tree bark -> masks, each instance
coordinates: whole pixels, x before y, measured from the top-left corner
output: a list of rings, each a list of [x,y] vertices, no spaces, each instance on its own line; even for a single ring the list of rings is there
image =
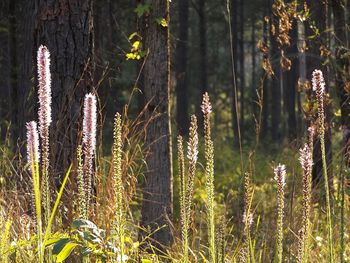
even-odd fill
[[[327,25],[328,13],[326,4],[317,0],[307,0],[307,5],[310,11],[310,15],[306,29],[306,33],[308,37],[316,35],[311,26],[315,26],[321,34],[313,38],[307,43],[308,49],[306,56],[307,76],[310,81],[312,77],[312,72],[316,69],[322,70],[324,74],[326,85],[326,90],[328,93],[328,72],[327,67],[323,65],[324,58],[320,52],[322,46],[329,48],[328,45],[327,33],[325,32]],[[332,157],[331,131],[330,126],[330,116],[329,105],[325,105],[325,111],[326,117],[325,122],[325,143],[328,172],[329,181],[332,182],[332,175],[331,171]],[[314,187],[318,186],[322,178],[322,164],[321,151],[319,139],[316,139],[315,142],[313,156],[314,154],[313,179],[313,185]],[[330,189],[333,189],[332,184],[330,182]]]
[[[8,111],[9,109],[9,118],[11,121],[11,130],[12,140],[14,143],[14,145],[17,145],[18,135],[19,135],[18,130],[18,107],[19,109],[18,100],[18,76],[17,53],[17,18],[16,9],[17,7],[16,0],[10,0],[9,3],[9,9],[8,30],[9,34],[8,47],[9,60],[10,80],[9,88],[8,92],[10,101]]]
[[[172,234],[170,230],[169,221],[172,216],[172,163],[171,140],[170,117],[169,102],[170,84],[169,28],[158,23],[155,19],[165,19],[169,24],[169,1],[159,0],[149,1],[146,2],[150,5],[150,12],[145,18],[145,28],[143,34],[143,38],[145,47],[148,51],[144,68],[144,91],[146,103],[148,103],[146,114],[146,119],[155,118],[148,124],[147,131],[146,145],[148,152],[146,158],[145,180],[143,188],[142,217],[141,226],[148,227],[153,231],[159,227],[162,227],[152,235],[154,245],[161,249],[170,245],[172,241]]]
[[[238,0],[232,0],[231,3],[231,29],[230,29],[232,33],[232,48],[233,50],[231,51],[233,55],[233,66],[232,64],[233,69],[232,73],[234,74],[232,77],[232,107],[231,112],[232,126],[235,146],[239,146],[238,129],[238,121],[237,108],[238,106],[236,102],[237,102],[237,74],[238,64],[237,66],[238,56]]]
[[[240,99],[240,125],[241,127],[240,132],[241,136],[241,140],[243,140],[244,130],[244,114],[245,102],[244,98],[245,88],[245,65],[244,58],[245,60],[244,39],[244,21],[245,23],[244,14],[244,5],[245,1],[244,0],[240,0],[240,9],[239,34],[239,62],[240,68],[239,72],[240,72],[239,76],[240,82],[239,81]]]
[[[188,104],[188,87],[187,64],[188,36],[188,19],[189,5],[188,0],[179,0],[178,4],[179,6],[179,35],[177,44],[176,57],[176,72],[177,76],[176,99],[176,107],[177,113],[176,115],[179,134],[183,136],[187,134],[189,127]]]
[[[339,100],[340,107],[341,113],[341,122],[343,134],[344,160],[347,166],[350,166],[350,90],[349,85],[350,65],[349,56],[346,56],[349,46],[348,40],[346,19],[345,2],[344,0],[333,0],[332,3],[334,18],[334,25],[336,49],[336,88]]]
[[[206,0],[199,0],[198,8],[199,22],[199,38],[200,65],[199,64],[200,70],[199,89],[200,93],[198,97],[197,104],[197,108],[196,112],[199,119],[199,123],[203,123],[203,115],[201,109],[202,99],[202,95],[206,92],[208,91],[207,62],[207,21],[205,8],[206,6]]]
[[[263,91],[262,112],[261,133],[261,137],[265,140],[268,136],[269,128],[269,122],[270,110],[269,95],[270,91],[268,77],[264,70],[263,72],[264,76],[263,77],[263,88],[262,86]],[[268,13],[268,11],[270,4],[268,0],[267,3],[264,7],[263,18],[262,16],[263,30],[263,43],[267,44],[270,38],[269,36],[271,33],[269,29],[269,25],[266,20],[265,17]],[[267,53],[263,53],[263,58],[264,60],[268,60],[269,58]]]
[[[270,56],[272,67],[274,74],[272,77],[271,100],[271,138],[273,142],[279,142],[281,135],[281,103],[281,79],[282,73],[281,75],[280,58],[280,53],[277,42],[274,35],[270,33],[270,43],[271,47],[270,52]],[[274,26],[277,36],[278,34],[278,25],[277,18],[271,12],[270,21],[270,32]]]
[[[298,77],[299,70],[298,59],[298,54],[297,41],[298,37],[297,32],[297,25],[296,20],[293,24],[293,27],[291,31],[291,46],[286,48],[286,53],[287,57],[291,60],[291,70],[284,72],[284,78],[285,82],[284,89],[285,93],[284,100],[285,109],[287,114],[287,129],[288,137],[290,142],[294,141],[297,137],[297,132],[296,107],[295,108],[296,100],[296,92]]]
[[[77,147],[79,124],[81,121],[81,107],[84,96],[87,92],[92,91],[93,62],[93,47],[92,0],[71,0],[53,1],[35,0],[35,11],[34,46],[33,59],[35,62],[36,56],[36,52],[39,45],[43,44],[47,46],[51,54],[52,97],[52,116],[53,120],[50,131],[51,135],[51,156],[50,161],[52,165],[51,174],[55,179],[55,184],[59,185],[70,164],[73,162],[75,152]]]

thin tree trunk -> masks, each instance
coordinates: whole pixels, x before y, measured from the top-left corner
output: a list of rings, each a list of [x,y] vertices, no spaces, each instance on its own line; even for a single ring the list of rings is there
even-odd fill
[[[341,112],[341,122],[343,133],[344,160],[348,167],[350,164],[350,94],[348,85],[349,81],[350,69],[350,64],[349,57],[345,55],[348,51],[349,45],[348,40],[346,19],[345,0],[333,0],[332,3],[334,18],[335,44],[336,42],[336,84],[337,92],[339,100]]]
[[[172,217],[172,163],[171,140],[170,117],[169,103],[170,85],[169,28],[163,26],[156,22],[157,18],[165,19],[169,24],[169,1],[156,0],[146,2],[150,4],[150,14],[146,17],[148,26],[144,29],[143,36],[144,44],[148,52],[144,69],[144,91],[146,103],[149,103],[146,113],[146,118],[156,117],[149,124],[147,128],[146,146],[148,151],[146,158],[145,179],[143,190],[142,215],[141,226],[148,227],[153,231],[160,227],[152,236],[154,242],[152,244],[161,249],[170,245],[172,241],[172,234],[170,230],[169,221]]]
[[[189,124],[188,107],[188,87],[187,64],[188,36],[188,19],[189,5],[188,0],[179,0],[178,4],[179,6],[179,39],[177,44],[176,57],[177,84],[176,91],[176,97],[177,101],[176,105],[177,113],[176,115],[178,128],[180,135],[184,135],[188,133]]]
[[[239,73],[240,79],[240,84],[239,88],[240,92],[240,122],[241,130],[240,128],[241,137],[243,140],[244,128],[244,114],[245,102],[244,98],[245,90],[245,64],[244,60],[245,56],[244,43],[244,21],[245,23],[244,14],[244,5],[245,1],[241,0],[240,3],[240,9],[239,34],[239,55],[240,75]]]
[[[299,68],[297,54],[298,56],[297,41],[297,24],[295,21],[291,32],[291,46],[286,48],[286,53],[287,57],[291,60],[291,70],[284,72],[285,82],[285,95],[284,97],[285,101],[284,103],[287,115],[287,130],[289,141],[294,141],[297,137],[297,131],[296,110],[295,106],[296,96],[296,91],[298,78]]]
[[[266,139],[268,135],[269,129],[269,122],[270,110],[269,95],[270,91],[268,78],[267,73],[263,71],[264,76],[263,77],[263,92],[262,113],[261,134],[262,139]],[[263,42],[266,46],[270,38],[269,36],[271,33],[269,29],[269,25],[266,20],[265,17],[268,13],[269,5],[269,1],[267,1],[267,3],[264,7],[263,18],[262,16],[263,28]],[[267,60],[269,59],[269,55],[267,53],[263,53],[263,60]]]
[[[320,52],[321,45],[328,47],[327,43],[328,43],[327,35],[325,31],[326,30],[328,13],[326,4],[317,0],[306,0],[307,4],[310,11],[309,24],[306,28],[307,36],[314,36],[315,32],[311,29],[310,25],[316,26],[316,27],[320,33],[320,35],[312,39],[308,42],[308,49],[306,58],[307,72],[307,77],[311,80],[312,73],[315,69],[319,69],[323,71],[326,83],[326,90],[328,93],[328,71],[326,66],[323,66],[324,59]],[[329,123],[330,116],[329,105],[325,105],[326,122],[325,129],[325,143],[328,172],[329,181],[332,182],[332,174],[331,172],[332,156],[331,131]],[[319,140],[316,138],[314,147],[313,186],[319,185],[322,175],[322,165],[321,150]],[[330,184],[330,189],[333,189],[331,182]]]
[[[252,62],[252,79],[251,84],[252,82],[252,88],[253,94],[254,94],[257,88],[256,85],[256,38],[255,21],[255,17],[254,14],[251,18],[251,44]]]
[[[237,63],[238,59],[238,8],[238,0],[231,0],[231,30],[233,39],[232,40],[232,46],[233,50],[231,51],[233,55],[233,64],[232,66],[234,67],[233,74],[235,74],[232,78],[232,105],[231,114],[232,124],[234,139],[234,143],[237,147],[239,144],[238,132],[237,103],[236,105],[237,99],[237,71],[238,67]]]
[[[206,0],[199,0],[198,8],[199,22],[199,38],[200,44],[199,43],[200,61],[199,65],[200,69],[200,73],[199,86],[200,93],[198,97],[197,104],[197,108],[196,112],[199,119],[199,123],[202,123],[203,117],[202,111],[201,110],[202,96],[207,90],[208,92],[207,61],[207,21],[205,7],[206,9]]]
[[[1,59],[0,68],[0,92],[4,95],[0,97],[0,119],[1,117],[0,126],[0,137],[1,143],[4,143],[7,135],[7,129],[8,123],[6,123],[8,113],[7,108],[8,110],[8,93],[10,84],[9,71],[9,55],[8,48],[9,34],[8,30],[0,30],[0,61]],[[8,22],[9,9],[8,11],[9,5],[8,0],[0,2],[0,17],[2,18],[0,21],[0,28],[7,28],[9,21]]]
[[[280,53],[277,42],[274,35],[270,34],[270,47],[271,45],[270,53],[270,59],[272,67],[274,74],[272,77],[271,100],[271,137],[273,142],[278,142],[281,136],[281,109],[282,111],[281,104],[281,76],[280,57]],[[275,16],[271,12],[270,21],[270,31],[273,26],[275,27],[276,34],[278,34],[278,24]]]
[[[299,73],[297,98],[298,114],[298,127],[300,131],[303,131],[302,124],[302,114],[303,116],[301,97],[301,87],[304,87],[306,83],[307,79],[306,78],[306,60],[305,49],[306,45],[305,38],[305,25],[303,21],[297,20],[298,40],[298,63]],[[298,8],[299,12],[302,7],[298,4]]]
[[[53,121],[51,127],[51,142],[55,142],[51,145],[51,156],[52,172],[50,173],[56,180],[56,185],[59,185],[62,178],[73,161],[78,142],[79,142],[78,136],[79,124],[81,121],[81,108],[82,102],[86,93],[92,90],[93,85],[92,81],[93,73],[93,34],[92,11],[92,0],[74,0],[53,1],[35,0],[36,21],[34,31],[34,52],[33,57],[36,58],[36,52],[39,45],[43,44],[47,46],[51,54],[52,98],[52,115]]]
[[[17,0],[10,0],[9,3],[9,16],[8,23],[9,35],[8,45],[10,77],[10,83],[8,92],[10,101],[8,111],[9,109],[9,118],[11,121],[11,130],[12,140],[15,146],[18,139],[18,95],[18,76],[17,53],[17,20],[16,16]]]

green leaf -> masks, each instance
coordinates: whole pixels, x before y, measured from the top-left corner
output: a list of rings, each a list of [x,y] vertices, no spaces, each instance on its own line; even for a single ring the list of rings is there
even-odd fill
[[[73,230],[75,229],[84,228],[97,229],[97,226],[92,222],[88,220],[84,219],[76,219],[78,220],[74,220],[72,224],[72,228]]]
[[[144,263],[152,263],[152,261],[148,259],[141,259],[141,262]]]
[[[132,45],[132,51],[136,51],[140,48],[141,42],[139,41],[135,41]]]
[[[137,39],[142,39],[142,37],[137,33],[139,32],[134,32],[131,34],[130,35],[128,38],[129,42],[130,41],[135,37],[139,38]]]
[[[134,12],[136,12],[138,17],[140,17],[150,12],[150,4],[138,4],[138,5],[134,10]]]
[[[76,243],[67,243],[58,255],[57,254],[56,262],[63,262],[71,253],[76,246],[78,246],[78,244]]]
[[[92,249],[89,247],[83,247],[81,250],[81,252],[82,256],[86,256],[92,253]]]
[[[52,239],[47,239],[43,245],[46,247],[52,245],[52,244],[56,244],[60,239],[61,241],[61,238],[50,238]]]
[[[156,22],[163,27],[168,27],[168,21],[164,18],[158,18],[157,17]]]

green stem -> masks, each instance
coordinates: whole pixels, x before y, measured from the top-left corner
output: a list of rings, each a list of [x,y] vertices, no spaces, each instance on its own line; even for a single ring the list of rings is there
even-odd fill
[[[324,180],[326,195],[326,203],[327,215],[328,235],[328,239],[329,259],[329,263],[333,263],[333,243],[332,239],[333,235],[332,224],[331,212],[330,199],[329,185],[327,169],[326,157],[325,144],[325,138],[324,129],[321,129],[320,136],[322,159],[323,170]]]

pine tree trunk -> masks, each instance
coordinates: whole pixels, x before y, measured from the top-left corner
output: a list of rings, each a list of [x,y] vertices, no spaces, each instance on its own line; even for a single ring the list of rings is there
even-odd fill
[[[181,135],[187,135],[189,126],[188,105],[188,87],[187,64],[188,36],[188,17],[189,7],[188,0],[179,0],[178,4],[179,6],[179,35],[177,44],[176,57],[177,84],[176,91],[176,104],[177,114],[176,114],[179,133]]]
[[[240,3],[239,13],[240,13],[239,34],[239,59],[240,71],[239,69],[240,75],[239,73],[240,80],[239,84],[240,96],[240,128],[241,140],[243,140],[244,130],[244,116],[245,102],[244,98],[245,90],[245,63],[244,58],[245,60],[244,39],[244,24],[245,20],[244,15],[244,5],[245,1],[241,0]]]
[[[280,53],[277,42],[274,36],[270,33],[270,41],[271,45],[270,54],[270,59],[272,67],[274,74],[272,77],[271,100],[271,138],[273,142],[278,142],[281,136],[281,109],[282,111],[281,104],[281,79],[282,73],[281,75],[280,58]],[[270,23],[270,29],[273,25],[275,27],[276,33],[274,34],[278,34],[278,24],[277,19],[271,12]]]
[[[238,0],[232,0],[231,3],[231,30],[233,39],[232,40],[232,48],[233,50],[231,51],[233,55],[233,66],[232,87],[232,107],[231,112],[232,126],[234,138],[234,142],[235,146],[239,146],[238,131],[238,122],[237,109],[238,105],[237,104],[238,100],[237,95],[237,78],[238,62],[237,64],[238,58]]]
[[[8,47],[9,58],[10,72],[10,81],[8,94],[10,95],[9,98],[10,101],[8,111],[9,109],[9,118],[11,121],[11,130],[12,140],[15,146],[18,139],[18,110],[19,106],[18,101],[18,76],[17,53],[17,13],[16,15],[17,1],[15,0],[10,0],[9,3],[9,19],[8,24],[9,22],[8,30],[9,34]]]
[[[340,105],[341,113],[341,123],[343,132],[344,160],[348,167],[350,164],[350,90],[348,85],[350,78],[350,65],[349,56],[346,56],[349,46],[348,40],[347,31],[345,4],[345,0],[333,0],[332,2],[334,18],[335,44],[336,42],[336,60],[337,64],[336,71],[336,87]]]
[[[322,45],[328,48],[327,42],[328,40],[326,31],[328,13],[326,4],[317,0],[307,0],[307,4],[310,11],[309,23],[306,27],[306,31],[307,37],[316,35],[315,34],[310,25],[314,25],[320,33],[320,35],[312,39],[307,43],[308,49],[306,56],[307,77],[310,81],[312,77],[312,73],[316,68],[323,71],[326,83],[326,90],[328,93],[328,74],[327,67],[323,66],[324,58],[319,51]],[[330,116],[329,105],[325,105],[326,122],[325,127],[325,143],[328,172],[328,176],[330,183],[332,180],[332,174],[331,172],[332,156],[331,131],[329,123]],[[313,186],[319,186],[322,175],[322,164],[321,151],[319,139],[315,139],[314,147]],[[331,182],[330,189],[333,189]]]
[[[199,92],[198,97],[196,108],[196,113],[199,119],[199,124],[203,123],[203,115],[201,110],[202,96],[207,90],[208,92],[207,61],[207,26],[206,9],[205,11],[206,5],[206,0],[199,0],[198,8],[199,22],[199,49],[200,61],[199,65],[200,71],[199,88]]]
[[[82,102],[86,93],[92,90],[93,85],[92,81],[93,73],[93,34],[92,11],[92,0],[71,0],[53,1],[35,0],[36,20],[34,31],[34,48],[33,59],[35,62],[36,56],[36,52],[39,45],[43,44],[47,46],[51,54],[52,98],[52,116],[53,120],[50,131],[51,135],[51,162],[52,168],[50,173],[56,180],[55,184],[59,185],[62,178],[73,161],[78,142],[80,141],[78,137],[78,130],[80,130],[81,116],[81,108]]]
[[[169,84],[170,68],[169,47],[169,28],[158,23],[156,19],[161,18],[169,22],[169,1],[159,0],[148,1],[151,10],[145,21],[146,26],[143,33],[143,38],[145,47],[148,51],[143,75],[145,100],[148,105],[146,115],[147,119],[155,117],[149,124],[147,128],[146,147],[148,152],[146,157],[145,180],[143,188],[142,217],[141,225],[144,227],[149,227],[152,231],[160,227],[152,236],[154,241],[153,245],[161,249],[165,246],[169,246],[172,241],[172,235],[169,225],[169,221],[172,216],[172,165],[171,142],[170,116],[169,105],[169,93],[170,89]]]
[[[287,57],[291,60],[291,70],[284,72],[285,85],[284,88],[285,94],[284,98],[285,102],[284,103],[287,115],[287,129],[288,137],[290,142],[294,141],[297,137],[297,130],[296,109],[295,105],[296,101],[296,91],[299,71],[298,58],[298,54],[297,41],[298,37],[297,32],[297,25],[295,21],[291,33],[291,46],[286,48],[286,53]]]
[[[263,85],[262,90],[263,88],[262,105],[262,111],[261,132],[261,138],[266,139],[268,135],[269,129],[269,122],[270,110],[269,105],[270,107],[269,100],[269,92],[270,94],[269,82],[268,78],[267,73],[263,72],[264,76],[263,77]],[[263,43],[267,44],[270,38],[269,36],[271,33],[269,29],[269,25],[266,20],[265,17],[268,13],[269,3],[268,1],[264,8],[262,20],[263,28],[262,36],[263,34]],[[263,58],[264,60],[268,60],[268,54],[263,53]]]

